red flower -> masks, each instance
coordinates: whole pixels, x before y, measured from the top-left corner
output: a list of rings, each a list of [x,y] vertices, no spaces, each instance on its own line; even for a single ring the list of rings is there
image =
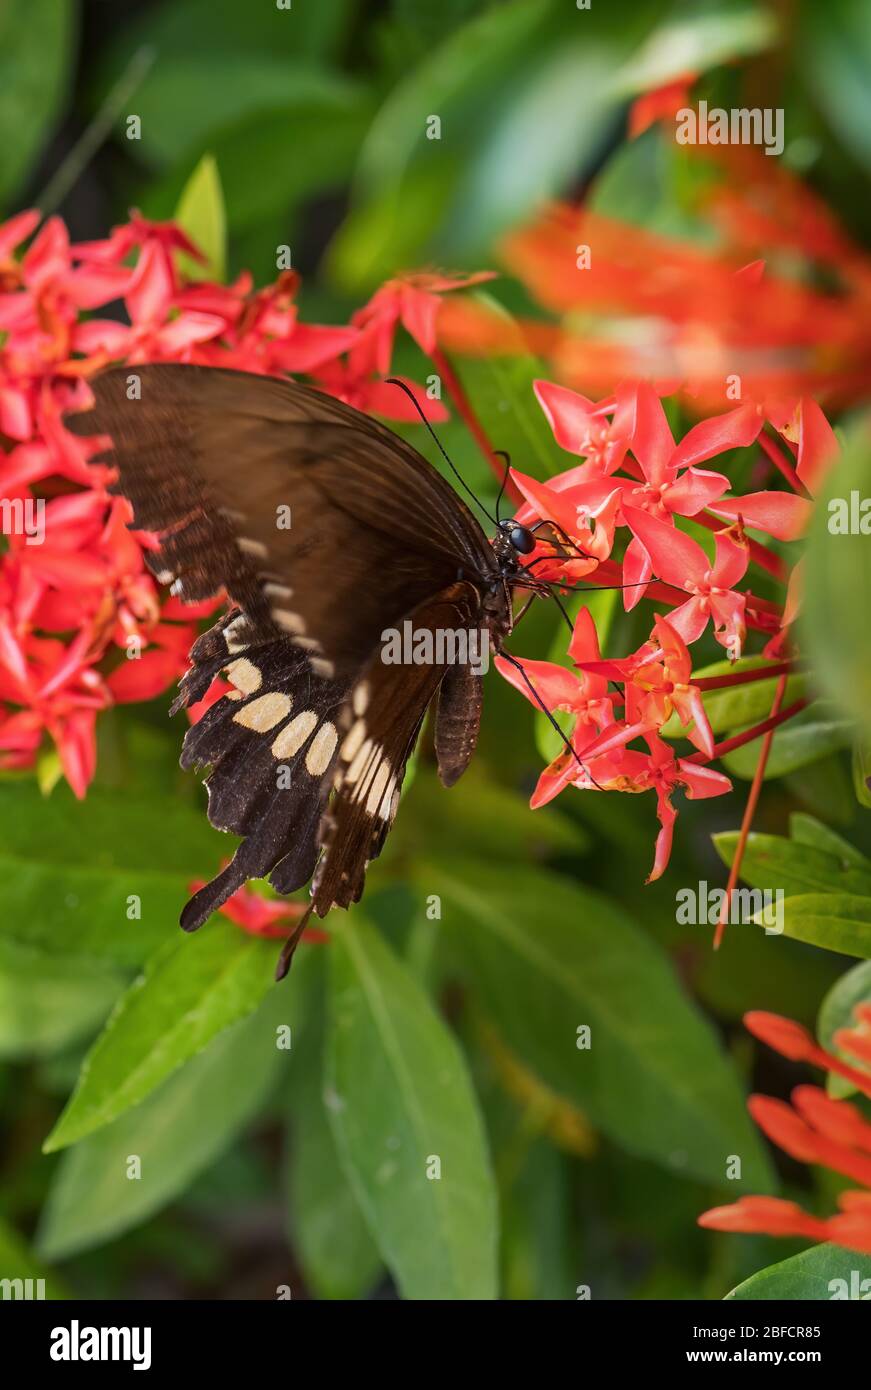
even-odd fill
[[[613,741],[607,740],[599,751],[606,752],[648,732],[656,732],[676,712],[684,726],[692,726],[688,738],[711,758],[714,752],[714,740],[700,690],[691,684],[692,660],[686,645],[672,624],[662,616],[655,615],[653,636],[634,655],[622,660],[582,662],[582,669],[610,680],[625,684],[626,716],[627,723]]]
[[[249,934],[269,939],[284,939],[288,934],[289,928],[296,924],[306,909],[304,903],[273,900],[244,887],[239,889],[218,909],[220,913]],[[327,933],[314,928],[307,928],[303,939],[312,943],[330,940]],[[205,881],[199,880],[189,884],[189,892],[193,894],[205,886]]]
[[[716,640],[725,647],[733,660],[740,656],[746,632],[745,618],[746,596],[735,592],[733,587],[745,575],[749,557],[747,543],[739,526],[716,533],[716,556],[713,566],[700,545],[690,537],[649,513],[624,504],[623,511],[628,524],[645,549],[658,576],[679,590],[683,589],[690,596],[670,615],[669,622],[686,644],[697,641],[712,618]]]
[[[829,1241],[871,1255],[871,1126],[854,1104],[830,1097],[821,1088],[805,1085],[792,1090],[792,1104],[762,1096],[752,1096],[747,1104],[754,1119],[767,1136],[799,1162],[825,1166],[861,1185],[864,1190],[848,1190],[838,1197],[839,1214],[822,1219],[811,1216],[794,1203],[772,1198],[748,1197],[728,1206],[711,1209],[699,1216],[699,1225],[717,1230],[803,1236],[820,1241]],[[861,1004],[855,1009],[856,1027],[837,1031],[833,1042],[860,1059],[861,1067],[852,1066],[820,1047],[808,1031],[790,1020],[762,1012],[747,1013],[744,1023],[753,1034],[790,1059],[819,1066],[849,1080],[860,1091],[871,1097],[871,1071],[863,1069],[871,1060],[871,1004]]]
[[[519,662],[545,707],[553,713],[560,711],[568,712],[575,718],[569,739],[580,758],[601,729],[613,724],[613,697],[607,693],[607,679],[597,674],[587,674],[582,668],[600,657],[594,621],[588,610],[581,608],[567,652],[579,673],[547,661],[523,660]],[[567,752],[558,756],[542,773],[530,803],[533,809],[546,804],[577,778],[579,773],[578,763]],[[538,708],[538,702],[515,666],[497,656],[496,665],[501,674]]]
[[[377,374],[384,377],[389,374],[396,326],[401,324],[427,356],[431,356],[436,346],[436,323],[441,304],[439,296],[444,293],[466,288],[494,278],[494,272],[481,272],[463,277],[451,277],[428,273],[408,275],[388,281],[373,295],[369,302],[352,316],[352,324],[360,330],[358,342],[351,351],[350,364],[357,375]]]

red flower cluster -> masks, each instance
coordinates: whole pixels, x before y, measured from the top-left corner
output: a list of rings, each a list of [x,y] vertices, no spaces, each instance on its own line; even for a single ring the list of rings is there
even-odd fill
[[[797,1161],[826,1167],[860,1185],[838,1196],[839,1213],[824,1219],[810,1215],[794,1202],[770,1197],[745,1197],[730,1205],[709,1210],[700,1216],[699,1225],[723,1231],[806,1237],[816,1241],[828,1241],[871,1255],[871,1126],[854,1104],[830,1097],[821,1088],[805,1085],[794,1088],[791,1105],[765,1096],[750,1097],[749,1112],[770,1139]],[[836,1031],[833,1044],[856,1059],[857,1065],[850,1065],[818,1045],[809,1032],[793,1021],[765,1012],[751,1012],[744,1017],[749,1031],[790,1060],[804,1062],[844,1078],[862,1094],[871,1098],[871,1004],[860,1004],[855,1011],[855,1027]]]
[[[302,323],[295,300],[298,278],[290,270],[256,294],[247,274],[228,287],[186,277],[179,268],[179,253],[201,263],[200,252],[173,223],[150,223],[136,213],[102,241],[72,244],[62,220],[26,211],[0,227],[0,494],[6,546],[0,560],[0,767],[31,768],[53,739],[60,771],[81,798],[94,774],[96,714],[113,703],[151,699],[173,684],[184,670],[197,618],[212,610],[163,599],[142,561],[153,538],[128,531],[129,506],[106,491],[112,477],[106,468],[87,464],[95,446],[66,432],[62,412],[88,404],[87,378],[110,362],[182,361],[269,374],[305,373],[317,386],[357,406],[396,419],[418,419],[404,393],[385,385],[397,325],[403,325],[428,353],[433,351],[440,293],[466,283],[433,276],[391,281],[344,327]],[[445,408],[409,382],[429,419],[445,419]]]
[[[670,606],[669,617],[656,616],[649,637],[636,652],[621,660],[602,661],[590,611],[581,608],[567,653],[575,670],[550,662],[496,660],[501,673],[533,703],[574,716],[570,745],[542,772],[531,805],[543,805],[569,785],[585,789],[655,792],[660,828],[651,878],[659,878],[668,862],[676,813],[671,798],[679,787],[691,798],[713,797],[731,789],[730,780],[707,765],[726,749],[716,746],[699,687],[693,680],[690,647],[710,629],[733,662],[741,655],[749,626],[766,636],[765,655],[781,657],[798,600],[794,586],[789,607],[758,598],[743,582],[752,562],[786,583],[788,576],[779,558],[745,533],[745,525],[784,540],[799,538],[809,519],[808,485],[834,457],[834,437],[818,406],[808,398],[788,403],[748,403],[697,424],[676,444],[657,391],[648,382],[622,384],[613,396],[596,403],[564,387],[540,380],[535,391],[560,446],[586,461],[543,483],[512,469],[512,481],[524,500],[516,518],[522,523],[547,522],[526,565],[534,577],[564,589],[578,579],[621,585],[627,611],[646,595]],[[757,443],[778,459],[796,491],[769,490],[728,497],[729,477],[698,466],[717,455]],[[659,733],[676,713],[697,752],[678,758]],[[702,546],[674,522],[689,517],[715,534],[713,563]],[[619,564],[611,558],[622,528],[626,541]],[[705,686],[728,685],[734,677],[705,680]],[[760,669],[757,679],[772,675],[770,667]],[[795,453],[795,466],[781,451]],[[609,682],[623,691],[609,693]]]

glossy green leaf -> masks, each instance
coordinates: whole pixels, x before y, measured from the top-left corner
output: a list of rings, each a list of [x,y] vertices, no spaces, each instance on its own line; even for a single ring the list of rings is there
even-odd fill
[[[867,808],[871,808],[871,742],[862,741],[854,746],[852,760],[852,771],[854,790],[859,804]]]
[[[378,1283],[383,1271],[382,1261],[363,1218],[357,1199],[340,1163],[325,1104],[323,1073],[324,1019],[310,1031],[295,1059],[289,1115],[289,1127],[286,1166],[288,1240],[298,1257],[307,1284],[318,1299],[363,1299]]]
[[[865,870],[871,875],[871,860],[847,840],[814,816],[801,812],[796,812],[789,817],[790,838],[798,844],[807,845],[833,855],[844,863],[845,867],[849,865]]]
[[[857,1004],[871,1002],[871,959],[858,964],[843,974],[825,996],[820,1007],[817,1023],[817,1035],[822,1045],[849,1064],[856,1065],[857,1059],[834,1045],[833,1038],[835,1032],[842,1028],[855,1026],[854,1010]],[[853,1094],[856,1089],[848,1080],[831,1073],[827,1079],[827,1089],[832,1096],[841,1097]]]
[[[808,539],[802,626],[804,640],[820,685],[837,701],[841,710],[854,718],[867,735],[871,730],[871,645],[868,640],[866,600],[871,590],[871,545],[861,528],[868,525],[868,514],[856,514],[855,504],[871,497],[871,436],[866,428],[859,428],[825,481],[825,487],[816,505]],[[840,534],[830,505],[848,503],[849,533]]]
[[[286,983],[269,994],[255,1014],[226,1030],[138,1106],[64,1155],[56,1172],[39,1230],[38,1249],[46,1259],[59,1259],[105,1241],[138,1224],[183,1192],[192,1179],[221,1153],[259,1109],[293,1055],[276,1047],[276,1028],[295,1025],[298,995],[306,988],[300,960]],[[135,1176],[132,1160],[138,1158],[140,1176]]]
[[[807,893],[834,892],[871,895],[871,865],[865,867],[827,850],[781,837],[752,832],[748,838],[741,864],[741,878],[754,888],[779,890],[787,897]],[[711,838],[725,865],[731,866],[739,836],[738,830],[716,834]]]
[[[747,1191],[770,1188],[771,1176],[762,1146],[747,1117],[740,1089],[711,1029],[681,989],[663,952],[618,908],[595,893],[552,874],[518,865],[509,877],[474,863],[429,866],[420,880],[442,893],[444,925],[456,933],[463,952],[463,966],[487,1010],[518,1057],[554,1090],[571,1101],[627,1151],[653,1159],[670,1168],[720,1183],[724,1177],[727,1154],[742,1154]],[[590,1048],[579,1047],[579,1028],[590,1028]]]
[[[617,82],[623,92],[634,95],[666,84],[689,73],[706,71],[715,66],[762,51],[771,45],[777,35],[777,23],[773,13],[754,7],[718,6],[712,13],[686,14],[668,18],[656,27],[619,72]]]
[[[822,759],[831,753],[850,746],[854,733],[854,726],[840,715],[829,705],[818,702],[799,713],[775,731],[765,772],[765,780],[772,780]],[[758,764],[761,742],[757,739],[723,756],[721,760],[727,773],[749,781],[753,778]]]
[[[203,155],[187,182],[177,205],[174,219],[206,259],[204,264],[183,253],[179,253],[179,266],[188,279],[222,281],[226,272],[226,218],[224,200],[218,167],[212,155]]]
[[[871,897],[830,893],[809,893],[785,899],[782,906],[785,935],[831,951],[861,958],[871,958]],[[757,917],[753,919],[760,925],[766,924]]]
[[[342,1162],[381,1254],[406,1299],[493,1299],[497,1292],[496,1260],[497,1226],[496,1196],[483,1129],[474,1094],[459,1047],[421,989],[380,936],[358,913],[337,925],[330,961],[330,1024],[326,1069],[328,1110]]]
[[[810,1248],[797,1255],[762,1270],[733,1289],[727,1296],[728,1300],[829,1301],[836,1299],[866,1299],[871,1296],[871,1257],[830,1243]]]
[[[178,933],[148,961],[143,973],[124,994],[84,1062],[77,1088],[43,1148],[48,1153],[80,1140],[141,1101],[184,1062],[199,1053],[214,1036],[256,1007],[274,979],[275,944],[246,934],[232,924],[216,919],[194,937]]]
[[[43,1057],[86,1036],[104,1020],[124,986],[124,978],[119,972],[72,957],[34,950],[0,937],[0,1057]]]

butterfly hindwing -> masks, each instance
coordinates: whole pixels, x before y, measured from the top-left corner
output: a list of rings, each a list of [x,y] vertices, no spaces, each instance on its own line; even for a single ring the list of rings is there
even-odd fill
[[[272,642],[246,641],[245,617],[233,612],[197,642],[192,652],[193,666],[183,682],[176,709],[201,699],[214,677],[224,672],[234,688],[211,705],[188,731],[182,749],[181,766],[207,766],[208,816],[214,827],[245,837],[228,867],[195,895],[182,914],[182,926],[193,931],[249,878],[270,876],[275,887],[284,894],[300,888],[310,879],[318,859],[320,826],[331,785],[348,694],[348,684],[317,676],[302,653],[283,638]],[[227,632],[234,651],[227,651]]]
[[[395,816],[407,763],[416,743],[427,709],[447,674],[460,669],[441,660],[394,665],[383,660],[384,650],[380,648],[351,695],[351,722],[339,751],[333,795],[327,808],[321,830],[323,853],[312,884],[314,909],[321,917],[333,906],[347,907],[362,895],[367,864],[380,853]],[[410,614],[413,631],[419,634],[475,629],[480,619],[480,598],[474,586],[460,581]]]

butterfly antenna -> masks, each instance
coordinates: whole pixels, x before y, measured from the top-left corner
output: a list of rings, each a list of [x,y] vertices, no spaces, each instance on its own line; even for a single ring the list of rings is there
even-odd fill
[[[521,664],[504,650],[499,653],[520,673],[521,677],[541,710],[545,715],[567,749],[578,764],[582,772],[600,791],[604,790],[581,759],[568,738],[544,702]]]
[[[501,525],[500,510],[500,505],[505,492],[506,487],[511,465],[510,455],[504,450],[494,450],[493,452],[496,456],[505,459],[505,469],[495,507],[497,525]]]
[[[498,526],[498,518],[493,516],[484,506],[468,486],[444,448],[414,394],[404,382],[396,378],[387,378],[384,384],[392,384],[400,388],[408,397],[443,457],[463,488],[473,501],[490,521]]]

